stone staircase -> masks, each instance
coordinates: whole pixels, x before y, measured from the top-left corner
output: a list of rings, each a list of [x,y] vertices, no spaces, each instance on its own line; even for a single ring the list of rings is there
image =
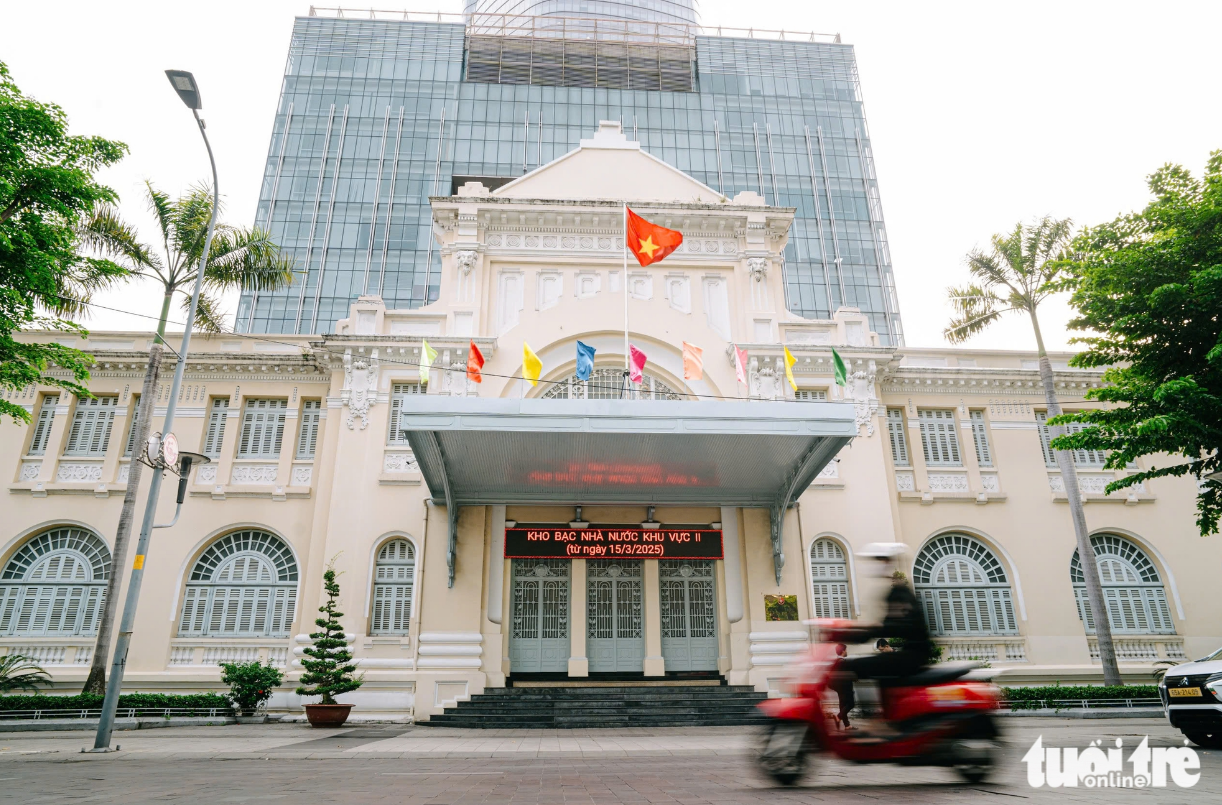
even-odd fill
[[[619,686],[491,688],[425,721],[420,725],[475,728],[586,728],[756,725],[764,722],[755,705],[768,697],[749,686],[623,685]]]

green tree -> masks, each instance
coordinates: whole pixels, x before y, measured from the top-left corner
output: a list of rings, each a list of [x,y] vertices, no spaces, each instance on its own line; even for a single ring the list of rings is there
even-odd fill
[[[84,386],[93,360],[89,354],[60,344],[19,341],[13,334],[21,329],[40,328],[87,334],[83,328],[64,317],[77,311],[90,294],[126,276],[125,268],[103,257],[82,254],[82,246],[103,245],[107,237],[103,228],[110,220],[104,215],[94,222],[95,212],[118,198],[112,189],[95,181],[95,172],[118,161],[128,152],[125,144],[101,138],[69,135],[67,117],[60,107],[25,97],[0,61],[0,388],[19,389],[34,384],[60,387],[81,396],[89,396]],[[31,416],[24,408],[0,398],[0,415],[29,423]],[[70,371],[71,381],[47,374],[52,365]],[[92,222],[99,227],[91,236],[88,231]]]
[[[1060,415],[1061,409],[1055,392],[1053,371],[1047,354],[1038,318],[1038,306],[1050,296],[1063,289],[1065,265],[1063,258],[1072,238],[1072,221],[1045,217],[1029,226],[1018,223],[1010,233],[993,235],[989,252],[973,249],[966,257],[968,269],[975,283],[947,290],[955,316],[943,333],[949,342],[964,343],[1009,312],[1027,315],[1032,326],[1037,348],[1039,371],[1050,419]],[[1105,684],[1122,685],[1093,549],[1089,538],[1072,453],[1058,448],[1055,454],[1066,492],[1099,648]],[[1053,436],[1064,435],[1064,426],[1053,425]]]
[[[1071,361],[1077,367],[1107,367],[1104,387],[1087,392],[1088,398],[1116,405],[1068,415],[1061,419],[1094,426],[1056,440],[1056,447],[1110,451],[1106,466],[1119,470],[1141,456],[1158,456],[1150,468],[1109,483],[1108,492],[1158,477],[1190,475],[1198,480],[1197,523],[1201,536],[1217,532],[1222,511],[1222,480],[1204,478],[1222,470],[1222,151],[1213,151],[1200,181],[1179,165],[1165,165],[1147,179],[1154,199],[1144,210],[1083,231],[1075,243],[1075,257],[1069,268],[1071,300],[1079,315],[1069,326],[1092,334],[1076,339],[1087,347]]]
[[[201,266],[203,249],[213,208],[213,193],[206,187],[196,186],[176,201],[146,182],[146,201],[158,225],[160,249],[140,243],[110,210],[103,210],[102,220],[114,222],[108,226],[98,223],[91,229],[107,236],[94,247],[105,247],[123,261],[132,276],[159,282],[164,294],[157,327],[158,338],[163,341],[173,298],[178,294],[184,310],[190,311],[190,296]],[[267,232],[218,223],[213,234],[194,326],[207,332],[220,332],[226,329],[219,309],[221,292],[236,290],[271,290],[292,283],[292,260],[282,254]],[[89,674],[83,692],[104,693],[114,623],[119,601],[120,574],[114,573],[108,585]],[[132,462],[115,538],[114,567],[125,567],[143,464]],[[156,386],[161,361],[158,346],[154,344],[146,372],[136,426],[135,444],[144,444],[151,430],[152,391]]]
[[[295,691],[301,696],[322,696],[320,704],[336,704],[334,696],[357,689],[363,684],[363,678],[356,675],[356,667],[339,620],[344,614],[336,610],[336,600],[340,592],[334,567],[328,567],[324,574],[324,587],[328,600],[318,611],[324,615],[314,621],[321,630],[310,634],[313,641],[312,645],[303,649],[305,656],[301,661],[305,671],[300,678],[300,685]]]

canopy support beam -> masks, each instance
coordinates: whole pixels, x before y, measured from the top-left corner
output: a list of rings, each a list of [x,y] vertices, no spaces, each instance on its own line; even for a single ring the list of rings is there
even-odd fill
[[[776,584],[780,585],[785,559],[783,548],[783,524],[786,511],[792,506],[795,498],[810,485],[814,478],[843,446],[834,440],[818,440],[802,457],[793,470],[778,496],[770,506],[770,529]]]

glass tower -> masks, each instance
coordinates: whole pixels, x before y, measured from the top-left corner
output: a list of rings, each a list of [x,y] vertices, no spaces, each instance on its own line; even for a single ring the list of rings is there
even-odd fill
[[[576,17],[687,24],[694,25],[699,22],[696,0],[467,0],[464,4],[464,15],[471,21],[471,15],[490,14]]]
[[[361,19],[300,17],[295,22],[256,218],[297,262],[297,280],[284,291],[242,294],[236,324],[239,332],[329,332],[361,293],[380,293],[388,308],[417,308],[437,298],[441,260],[431,236],[430,195],[449,195],[468,179],[498,186],[572,150],[605,119],[618,120],[646,151],[731,197],[744,189],[759,192],[770,205],[796,207],[797,214],[785,255],[784,276],[788,307],[803,317],[825,319],[840,305],[861,308],[886,344],[901,344],[903,336],[853,48],[833,36],[793,41],[705,34],[693,25],[668,25],[645,36],[636,22],[599,23],[598,36],[540,26],[538,17],[477,17],[468,24],[427,19]],[[689,3],[631,3],[688,7]]]

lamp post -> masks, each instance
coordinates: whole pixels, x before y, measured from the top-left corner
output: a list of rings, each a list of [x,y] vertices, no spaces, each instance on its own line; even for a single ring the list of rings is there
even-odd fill
[[[167,70],[166,75],[182,101],[192,111],[207,150],[213,177],[213,204],[208,228],[169,396],[162,434],[156,445],[157,456],[149,455],[156,463],[153,473],[120,625],[115,645],[111,669],[93,751],[98,752],[110,751],[110,743],[140,591],[146,557],[152,530],[157,527],[154,523],[161,483],[168,462],[155,460],[164,453],[165,436],[171,434],[179,390],[182,384],[193,326],[218,213],[218,183],[216,165],[199,110],[202,106],[199,90],[193,75],[186,71]],[[181,465],[178,504],[181,509],[192,457],[185,457]]]

